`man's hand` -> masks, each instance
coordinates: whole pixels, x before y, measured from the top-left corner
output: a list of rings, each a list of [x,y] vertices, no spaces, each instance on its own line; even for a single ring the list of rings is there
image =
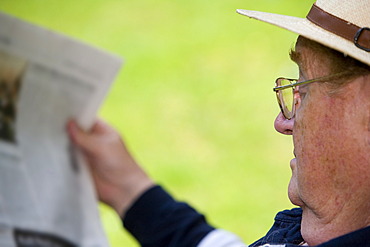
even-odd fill
[[[75,145],[83,154],[90,168],[98,195],[99,199],[103,202],[109,205],[122,217],[128,208],[142,193],[154,185],[153,182],[139,166],[135,161],[126,148],[118,132],[102,121],[98,120],[89,132],[82,131],[74,121],[70,121],[67,126],[68,132],[72,141]]]

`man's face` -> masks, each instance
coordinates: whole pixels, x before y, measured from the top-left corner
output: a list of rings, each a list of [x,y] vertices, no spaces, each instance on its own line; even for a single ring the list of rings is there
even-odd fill
[[[302,230],[302,235],[309,244],[316,244],[346,233],[366,226],[370,224],[370,128],[370,82],[368,77],[359,77],[335,92],[325,83],[318,82],[305,85],[299,88],[299,101],[295,118],[286,121],[280,113],[275,123],[276,129],[280,132],[293,135],[295,159],[291,161],[292,176],[289,186],[289,197],[292,202],[303,209]],[[298,56],[297,62],[300,69],[300,80],[304,80],[321,77],[330,73],[327,68],[327,61],[313,50],[298,43],[296,49]]]

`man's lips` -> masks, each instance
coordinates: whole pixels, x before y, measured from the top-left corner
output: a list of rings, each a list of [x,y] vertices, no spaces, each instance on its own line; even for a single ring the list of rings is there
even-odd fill
[[[296,158],[293,158],[290,162],[290,166],[293,171],[296,167]]]

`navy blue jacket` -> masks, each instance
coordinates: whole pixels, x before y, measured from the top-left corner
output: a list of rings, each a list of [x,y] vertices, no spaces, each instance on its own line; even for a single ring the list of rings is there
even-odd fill
[[[214,229],[214,228],[207,223],[204,216],[200,214],[187,204],[176,201],[159,186],[155,186],[147,191],[132,205],[123,218],[123,223],[126,228],[139,242],[144,247],[196,247],[203,238]],[[297,208],[283,211],[276,215],[274,223],[272,227],[264,237],[249,246],[255,247],[267,244],[284,244],[288,247],[297,247],[303,240],[300,232],[300,228],[302,213],[302,209]],[[316,247],[370,247],[370,227],[368,227],[343,236],[342,236],[319,245]]]

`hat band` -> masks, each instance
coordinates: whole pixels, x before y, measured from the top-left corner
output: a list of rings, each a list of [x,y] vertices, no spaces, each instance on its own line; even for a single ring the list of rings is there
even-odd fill
[[[370,27],[359,27],[327,12],[323,10],[314,4],[311,9],[306,18],[315,24],[323,28],[328,31],[340,36],[352,42],[359,48],[368,52],[370,52]]]

